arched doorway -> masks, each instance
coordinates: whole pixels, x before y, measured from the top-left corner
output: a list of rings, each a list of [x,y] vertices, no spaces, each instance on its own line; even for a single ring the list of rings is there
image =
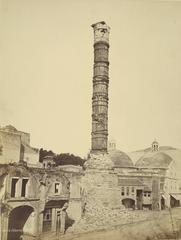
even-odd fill
[[[24,228],[26,228],[26,224],[28,229],[29,227],[31,228],[27,230],[30,232],[31,232],[32,224],[30,220],[31,217],[30,217],[34,211],[33,207],[26,205],[24,206],[20,206],[15,208],[10,212],[8,222],[8,240],[19,240],[21,235],[25,234],[24,233]]]
[[[126,198],[122,200],[122,204],[126,207],[124,208],[130,208],[135,209],[135,200],[134,200],[130,198]]]

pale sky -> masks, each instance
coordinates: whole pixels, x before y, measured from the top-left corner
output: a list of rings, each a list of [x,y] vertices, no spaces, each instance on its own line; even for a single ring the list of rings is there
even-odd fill
[[[31,145],[40,148],[51,149],[57,153],[68,152],[83,156],[89,151],[91,135],[91,108],[93,61],[93,31],[90,24],[104,20],[111,27],[110,38],[110,53],[109,118],[109,135],[116,140],[118,149],[128,152],[149,147],[155,137],[161,144],[181,148],[181,19],[181,1],[146,1],[96,0],[1,0],[0,21],[1,34],[0,39],[1,64],[2,68],[0,82],[0,126],[11,124],[20,130],[31,133]]]

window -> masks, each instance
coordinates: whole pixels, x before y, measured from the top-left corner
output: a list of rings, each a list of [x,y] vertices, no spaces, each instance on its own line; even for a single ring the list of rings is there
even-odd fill
[[[27,188],[28,179],[22,179],[22,183],[21,196],[24,197],[26,196],[26,186]]]
[[[164,183],[160,183],[160,190],[163,190]]]
[[[123,186],[121,189],[121,195],[124,196],[125,195],[124,188]]]
[[[3,147],[4,146],[0,145],[0,155],[4,154],[3,153]]]
[[[55,194],[60,194],[60,183],[55,183]]]
[[[134,193],[134,187],[131,188],[132,193]]]
[[[45,221],[51,221],[52,217],[52,210],[50,207],[49,209],[45,209],[43,219]]]
[[[127,187],[126,190],[127,195],[129,195],[129,187]]]
[[[47,165],[48,168],[51,168],[51,164],[50,161]]]
[[[12,178],[11,187],[11,197],[15,197],[16,195],[16,186],[19,179],[17,178]]]
[[[152,194],[148,193],[148,197],[152,196],[150,195]]]
[[[147,195],[147,193],[144,193],[144,197],[148,196]]]

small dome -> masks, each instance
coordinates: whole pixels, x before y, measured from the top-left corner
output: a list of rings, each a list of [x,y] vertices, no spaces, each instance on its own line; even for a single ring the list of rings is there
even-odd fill
[[[152,151],[158,151],[159,149],[159,144],[155,139],[152,143]]]
[[[153,144],[159,144],[157,140],[156,142],[156,138],[152,143]]]
[[[167,154],[163,152],[156,152],[158,153],[153,152],[152,153],[148,153],[143,156],[136,162],[136,166],[140,167],[153,168],[167,168],[172,161],[173,159]]]
[[[133,167],[133,163],[129,156],[125,153],[121,151],[117,150],[112,150],[114,151],[110,151],[108,155],[108,156],[112,161],[114,165],[114,167]]]

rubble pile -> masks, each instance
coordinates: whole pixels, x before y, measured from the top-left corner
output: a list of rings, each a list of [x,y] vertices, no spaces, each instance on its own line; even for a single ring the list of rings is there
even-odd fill
[[[96,212],[96,208],[92,209],[92,212],[87,213],[80,221],[76,223],[70,228],[69,228],[67,232],[78,233],[95,231],[107,229],[109,228],[110,229],[116,226],[132,223],[140,221],[144,221],[150,219],[152,212],[150,211],[142,211],[142,212],[134,210],[121,209],[109,209],[105,207],[100,209],[97,209],[97,214]]]

